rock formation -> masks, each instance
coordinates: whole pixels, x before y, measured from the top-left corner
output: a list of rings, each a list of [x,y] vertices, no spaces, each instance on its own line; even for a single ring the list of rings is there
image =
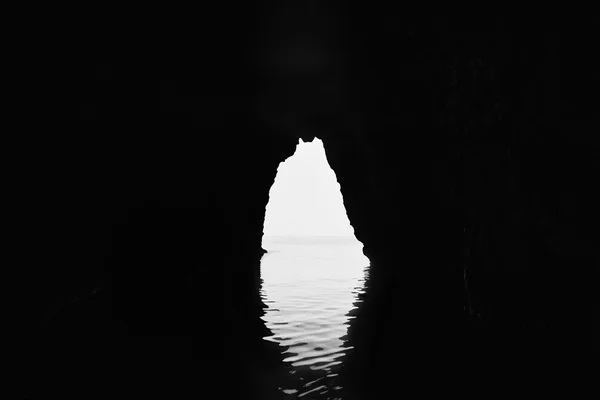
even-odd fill
[[[444,17],[346,5],[316,5],[304,15],[294,10],[289,15],[267,2],[250,2],[235,12],[220,4],[192,12],[147,11],[153,16],[92,17],[44,45],[53,46],[50,88],[62,94],[52,111],[54,124],[42,150],[31,157],[39,167],[34,176],[47,211],[36,219],[40,265],[32,272],[26,326],[38,330],[46,315],[63,320],[65,326],[77,325],[77,317],[54,317],[50,310],[98,287],[106,288],[114,320],[132,335],[188,335],[194,352],[203,360],[220,360],[234,329],[246,329],[248,340],[260,341],[260,329],[241,317],[260,308],[255,300],[265,209],[278,164],[293,154],[298,139],[322,138],[329,163],[338,177],[349,219],[365,251],[387,283],[378,289],[389,294],[384,315],[398,312],[409,327],[403,334],[417,355],[457,354],[471,347],[474,354],[541,353],[563,341],[571,319],[560,288],[577,280],[565,277],[565,270],[580,262],[589,264],[593,241],[578,234],[579,211],[587,193],[577,171],[593,171],[593,149],[582,134],[568,129],[561,118],[561,32],[544,20],[530,21],[516,14]]]

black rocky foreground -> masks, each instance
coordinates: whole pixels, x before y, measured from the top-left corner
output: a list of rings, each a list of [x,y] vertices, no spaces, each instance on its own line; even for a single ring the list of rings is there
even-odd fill
[[[597,236],[584,233],[595,224],[597,199],[597,149],[589,133],[586,111],[573,107],[574,92],[565,80],[576,77],[566,52],[577,52],[566,36],[567,25],[514,12],[419,13],[399,8],[291,0],[198,5],[195,9],[94,10],[85,4],[73,17],[57,16],[35,41],[40,112],[30,115],[41,134],[30,152],[32,204],[27,232],[31,250],[22,327],[27,338],[22,398],[240,398],[278,398],[274,380],[281,356],[267,342],[259,295],[261,243],[265,209],[279,163],[292,155],[299,139],[320,138],[339,181],[349,219],[371,262],[370,293],[347,335],[356,350],[344,366],[347,397],[390,398],[416,388],[452,394],[495,393],[495,388],[546,387],[577,365],[561,360],[593,353],[588,333],[592,314],[597,334],[597,307],[592,300],[573,305],[572,292],[584,288],[588,269],[597,264]]]

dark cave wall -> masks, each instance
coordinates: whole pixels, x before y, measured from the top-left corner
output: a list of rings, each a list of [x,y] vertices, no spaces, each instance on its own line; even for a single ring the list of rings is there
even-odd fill
[[[491,17],[477,19],[385,13],[383,19],[378,10],[350,9],[340,42],[332,41],[342,55],[332,73],[339,85],[331,99],[338,108],[320,104],[320,113],[336,112],[291,131],[288,125],[269,124],[256,106],[271,78],[255,65],[257,40],[251,33],[261,18],[251,6],[235,15],[215,5],[215,10],[204,12],[203,25],[180,16],[158,27],[144,18],[134,24],[126,18],[112,25],[88,20],[78,28],[81,34],[53,42],[54,59],[63,61],[47,68],[49,93],[64,93],[51,101],[52,120],[62,132],[46,139],[37,160],[47,161],[36,175],[41,194],[52,193],[37,221],[40,253],[52,263],[35,269],[40,279],[29,288],[31,319],[36,321],[54,304],[99,285],[112,288],[117,315],[142,329],[178,329],[176,321],[186,320],[198,306],[203,312],[191,325],[200,336],[218,338],[223,332],[206,327],[233,325],[259,272],[251,261],[259,257],[265,209],[278,164],[293,154],[298,137],[312,128],[324,142],[328,159],[339,180],[349,218],[370,259],[388,261],[389,290],[401,288],[398,310],[424,326],[418,332],[463,318],[465,264],[473,310],[495,328],[516,333],[527,324],[536,324],[530,331],[541,335],[567,320],[557,295],[565,263],[573,264],[574,255],[587,258],[589,242],[580,242],[574,227],[580,218],[573,209],[582,201],[576,171],[591,167],[592,150],[582,150],[583,137],[565,129],[561,116],[560,36],[549,23],[537,20],[534,29],[526,19]],[[273,91],[271,100],[293,95],[306,82],[303,101],[287,103],[301,115],[320,93],[312,78],[321,78],[318,71],[296,84],[292,76],[282,92]],[[162,317],[172,324],[151,323],[147,303],[163,307]],[[194,290],[185,289],[188,275],[194,274]]]
[[[406,15],[348,8],[350,18],[339,25],[344,33],[336,45],[341,54],[332,68],[308,72],[291,68],[292,82],[327,82],[334,74],[340,83],[335,96],[326,97],[339,107],[314,108],[310,101],[317,101],[323,88],[316,85],[302,91],[286,81],[287,95],[304,99],[287,106],[300,114],[295,131],[305,139],[315,135],[323,139],[329,162],[340,181],[345,206],[358,239],[365,244],[365,253],[373,260],[387,260],[388,291],[401,290],[397,313],[408,312],[413,320],[422,324],[420,334],[436,326],[457,326],[464,322],[459,303],[474,313],[471,317],[507,337],[505,349],[517,344],[541,349],[568,328],[567,307],[556,293],[560,291],[563,267],[574,259],[589,263],[589,242],[578,243],[573,227],[579,223],[572,209],[584,194],[572,180],[593,157],[582,154],[577,160],[578,144],[587,140],[584,134],[566,130],[561,115],[561,35],[549,20],[537,20],[533,26],[528,16],[503,16],[483,14],[477,19],[456,16]],[[274,92],[275,102],[286,98]],[[277,125],[284,134],[289,125]]]
[[[506,338],[506,348],[519,344],[536,350],[552,342],[569,328],[568,308],[559,295],[565,264],[590,257],[574,236],[575,215],[568,212],[580,194],[570,179],[578,173],[574,154],[584,133],[565,132],[561,116],[560,34],[549,24],[539,21],[533,27],[526,18],[496,16],[474,20],[451,18],[388,15],[391,24],[381,23],[380,14],[361,13],[365,28],[355,27],[350,36],[355,44],[351,51],[351,76],[361,76],[353,81],[356,111],[360,116],[359,134],[352,135],[342,130],[323,137],[329,161],[341,182],[345,205],[358,238],[365,243],[365,252],[372,258],[393,260],[394,269],[387,272],[405,294],[397,310],[413,309],[424,330],[441,321],[457,323],[456,306],[469,297],[476,316]],[[470,296],[464,297],[464,268]]]

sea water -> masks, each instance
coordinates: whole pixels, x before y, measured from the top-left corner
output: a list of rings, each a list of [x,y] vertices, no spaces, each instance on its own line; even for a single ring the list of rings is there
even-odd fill
[[[263,237],[263,247],[268,251],[261,260],[261,273],[262,283],[261,296],[266,307],[263,319],[274,335],[263,338],[281,345],[283,359],[289,366],[290,373],[294,378],[282,390],[293,398],[337,398],[336,391],[341,389],[337,377],[346,353],[352,349],[345,341],[352,312],[360,303],[359,296],[364,290],[364,283],[370,260],[362,254],[363,244],[353,237],[280,237]]]

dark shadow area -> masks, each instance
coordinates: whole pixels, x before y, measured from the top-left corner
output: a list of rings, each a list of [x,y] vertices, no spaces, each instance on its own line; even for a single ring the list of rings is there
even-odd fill
[[[22,397],[31,399],[202,398],[278,398],[270,383],[277,380],[281,349],[268,347],[259,294],[261,245],[266,207],[279,164],[293,154],[298,140],[322,139],[328,161],[339,182],[349,220],[371,263],[368,288],[347,336],[355,351],[348,360],[346,386],[388,399],[404,391],[399,384],[446,390],[446,394],[495,393],[492,387],[545,386],[576,374],[588,383],[587,363],[572,361],[598,354],[598,309],[591,277],[598,264],[598,149],[595,110],[579,93],[596,73],[590,67],[587,35],[573,28],[596,25],[558,15],[533,16],[514,11],[440,14],[348,3],[308,1],[306,12],[297,12],[297,3],[261,1],[235,5],[214,1],[199,11],[145,7],[143,11],[80,6],[77,17],[57,9],[35,25],[23,58],[23,92],[32,102],[25,107],[27,127],[14,136],[24,141],[16,164],[25,211],[17,213],[20,225],[14,236],[24,246],[13,269],[24,275],[16,301],[19,317],[14,326],[19,340]]]
[[[265,306],[260,297],[260,280],[241,304],[232,305],[224,320],[222,308],[215,312],[222,319],[210,321],[202,310],[215,307],[214,299],[198,298],[199,288],[190,285],[187,291],[182,285],[176,290],[164,285],[163,294],[171,296],[180,290],[178,298],[161,297],[160,304],[153,303],[153,299],[161,295],[136,292],[141,298],[136,301],[138,309],[129,309],[133,317],[115,317],[120,309],[114,309],[113,299],[117,296],[108,288],[101,288],[54,311],[45,321],[42,330],[31,336],[32,342],[24,356],[33,362],[27,367],[29,377],[37,383],[26,392],[30,398],[54,398],[59,395],[64,398],[142,398],[138,396],[158,396],[196,399],[203,398],[217,390],[237,396],[266,399],[275,398],[281,393],[277,387],[289,381],[288,369],[282,361],[285,348],[261,339],[272,334],[261,319]],[[147,276],[136,284],[158,284],[147,281]],[[220,332],[212,332],[217,326]]]

